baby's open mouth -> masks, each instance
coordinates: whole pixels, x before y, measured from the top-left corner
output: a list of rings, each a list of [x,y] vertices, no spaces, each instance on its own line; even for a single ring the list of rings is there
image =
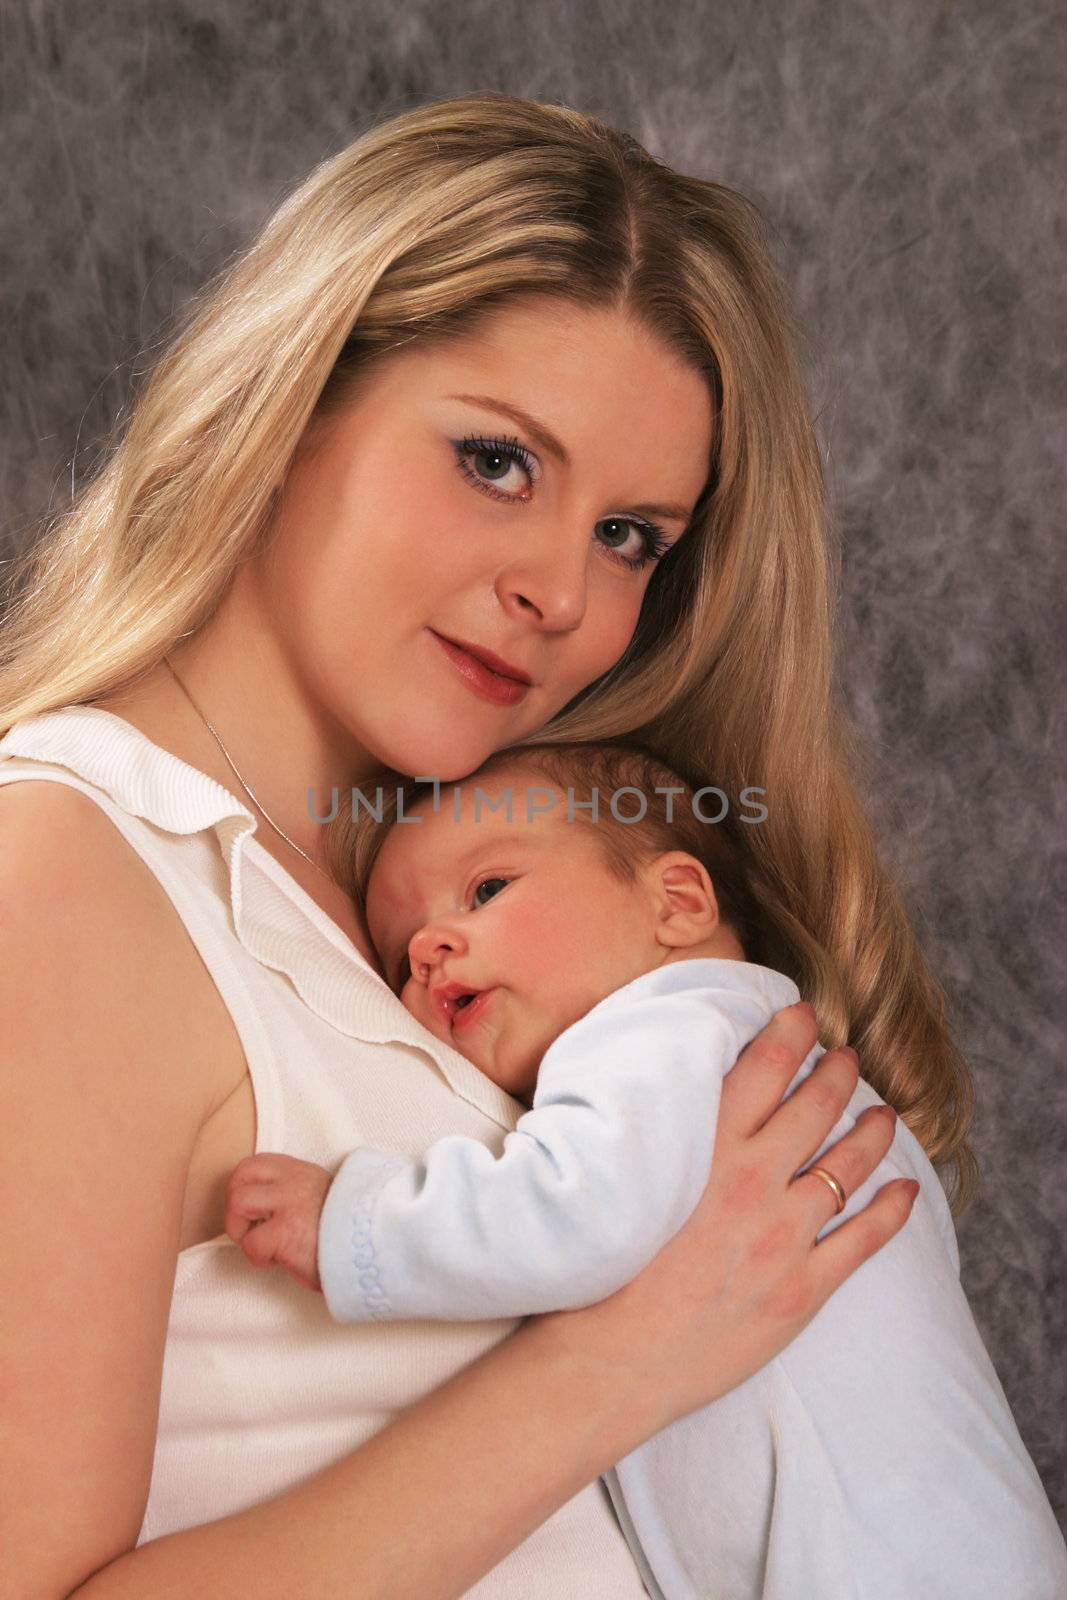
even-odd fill
[[[452,980],[437,987],[431,995],[431,1009],[449,1030],[464,1029],[474,1024],[492,1000],[495,990],[491,987],[487,989],[473,989],[459,981]]]
[[[472,989],[458,981],[449,981],[437,987],[431,995],[431,1005],[436,1014],[446,1022],[451,1023],[459,1013],[468,1009],[488,991]]]

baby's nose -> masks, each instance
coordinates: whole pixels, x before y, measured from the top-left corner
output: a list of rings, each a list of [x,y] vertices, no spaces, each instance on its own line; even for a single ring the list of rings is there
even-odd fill
[[[429,924],[418,930],[410,939],[408,951],[412,974],[424,981],[435,966],[449,955],[463,955],[467,943],[457,929],[442,924]]]

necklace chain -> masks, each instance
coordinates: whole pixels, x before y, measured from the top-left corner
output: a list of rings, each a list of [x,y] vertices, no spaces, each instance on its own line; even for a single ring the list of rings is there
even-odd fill
[[[334,885],[333,877],[327,872],[273,820],[251,790],[234,763],[217,731],[197,704],[190,692],[179,677],[168,658],[164,655],[163,660],[196,712],[214,738],[231,769],[249,798],[267,822],[281,838],[329,882]]]

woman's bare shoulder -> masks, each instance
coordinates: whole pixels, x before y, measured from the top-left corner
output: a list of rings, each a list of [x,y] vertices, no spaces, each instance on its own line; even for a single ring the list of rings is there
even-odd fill
[[[83,855],[90,838],[94,848],[111,849],[117,867],[126,856],[134,868],[141,861],[95,799],[67,781],[43,774],[39,777],[20,776],[16,781],[0,782],[0,865],[6,870],[18,869],[27,883],[37,876],[45,880],[55,865]]]
[[[219,1000],[176,909],[149,868],[94,798],[65,783],[47,779],[0,784],[0,963],[26,1003],[19,1007],[24,1026],[32,1026],[34,1002],[39,1012],[49,998],[76,1022],[79,1016],[132,1041],[141,1033],[153,1035],[157,1052],[172,1050],[180,1077],[182,1105],[197,1127],[209,1114],[219,1089],[208,1050],[199,1051],[198,1016],[190,997],[202,993],[208,1008]],[[204,1025],[218,1025],[213,1011]]]
[[[51,911],[77,893],[94,894],[102,911],[110,904],[135,914],[136,903],[153,899],[152,886],[161,893],[150,871],[112,822],[104,808],[89,795],[63,781],[45,777],[0,783],[0,877],[5,897],[5,909],[18,913],[25,927],[47,920]]]

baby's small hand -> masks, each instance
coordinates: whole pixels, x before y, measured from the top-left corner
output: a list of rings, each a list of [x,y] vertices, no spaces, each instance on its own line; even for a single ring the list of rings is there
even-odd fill
[[[284,1154],[260,1153],[242,1160],[235,1168],[228,1182],[225,1229],[229,1237],[240,1245],[248,1260],[255,1266],[282,1265],[302,1287],[321,1292],[321,1284],[317,1268],[317,1241],[320,1216],[332,1176],[327,1170],[311,1163]]]

